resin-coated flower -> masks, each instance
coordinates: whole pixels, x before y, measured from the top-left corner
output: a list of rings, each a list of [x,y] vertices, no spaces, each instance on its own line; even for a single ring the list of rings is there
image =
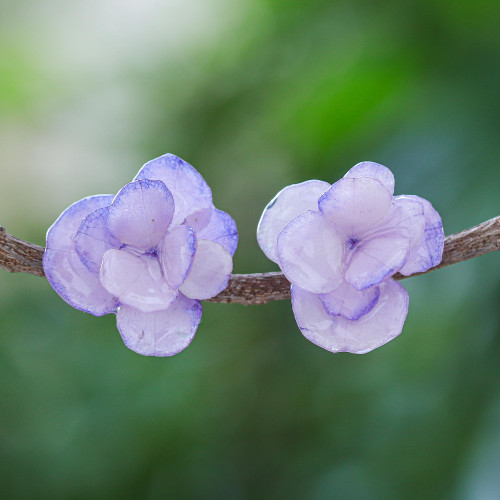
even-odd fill
[[[193,338],[201,318],[202,308],[199,300],[211,298],[226,288],[232,269],[232,259],[238,240],[236,226],[231,216],[213,207],[211,190],[199,173],[190,165],[174,155],[168,154],[149,162],[141,169],[133,181],[121,189],[117,195],[97,195],[80,200],[65,210],[48,231],[43,263],[47,279],[59,295],[72,306],[96,316],[116,312],[118,328],[126,345],[131,349],[143,355],[162,356],[174,355],[187,347]]]
[[[394,196],[394,177],[388,168],[372,162],[362,162],[352,168],[344,177],[332,185],[322,181],[313,180],[286,187],[276,195],[263,212],[257,231],[259,245],[267,256],[278,264],[292,285],[292,306],[299,327],[306,338],[332,352],[346,351],[356,353],[364,353],[386,343],[401,332],[408,309],[408,297],[405,289],[391,278],[397,271],[405,275],[425,271],[441,262],[444,241],[444,235],[440,216],[429,202],[417,196]]]

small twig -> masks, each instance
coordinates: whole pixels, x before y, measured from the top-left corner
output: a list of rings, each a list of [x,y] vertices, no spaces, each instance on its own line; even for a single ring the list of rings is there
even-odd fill
[[[290,284],[283,274],[278,272],[256,274],[238,274],[232,275],[227,288],[209,302],[230,303],[238,303],[248,305],[264,304],[270,301],[290,298]],[[446,237],[445,242],[442,262],[437,266],[426,271],[428,272],[489,253],[500,249],[500,216],[496,217],[464,231]],[[0,267],[10,272],[24,272],[44,277],[42,262],[44,248],[16,238],[5,232],[4,228],[0,227]],[[397,280],[401,280],[410,277],[397,274],[393,277]],[[417,273],[413,276],[425,273]]]
[[[43,277],[45,276],[42,263],[42,259],[44,248],[19,239],[7,233],[4,228],[0,226],[0,267],[9,272],[23,272]]]

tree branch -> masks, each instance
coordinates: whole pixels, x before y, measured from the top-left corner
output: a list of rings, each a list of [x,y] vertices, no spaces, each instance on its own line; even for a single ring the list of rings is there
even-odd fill
[[[209,302],[230,303],[238,303],[248,305],[264,304],[270,301],[290,298],[290,283],[280,271],[260,274],[239,274],[232,275],[227,288]],[[426,271],[428,272],[483,255],[500,249],[500,216],[496,217],[464,231],[446,237],[445,242],[442,262],[437,266]],[[44,248],[21,240],[5,232],[4,228],[0,226],[0,268],[10,272],[23,272],[44,277],[42,261]],[[408,278],[398,273],[393,277],[397,280]],[[426,273],[417,273],[413,276]]]
[[[4,228],[0,226],[0,267],[9,272],[23,272],[43,277],[45,276],[42,263],[42,259],[44,248],[21,240],[7,233]]]

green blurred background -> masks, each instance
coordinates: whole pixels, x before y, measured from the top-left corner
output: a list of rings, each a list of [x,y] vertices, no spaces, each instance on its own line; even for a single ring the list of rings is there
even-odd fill
[[[396,192],[423,195],[440,211],[448,235],[500,214],[500,32],[500,5],[497,0],[349,2],[280,0],[90,0],[85,2],[1,0],[0,7],[0,223],[13,235],[44,245],[45,231],[67,205],[89,194],[114,193],[128,182],[144,162],[168,151],[192,163],[211,185],[216,206],[233,214],[241,235],[233,269],[243,273],[276,270],[257,247],[254,232],[263,207],[283,186],[313,178],[334,182],[358,161],[373,160],[389,166],[396,175]],[[411,295],[410,311],[402,335],[387,345],[366,355],[330,354],[305,340],[295,325],[289,301],[251,307],[205,303],[202,321],[191,347],[174,358],[144,358],[125,348],[111,316],[96,318],[69,308],[42,278],[0,272],[0,498],[289,499],[500,499],[500,255],[492,254],[403,282]]]

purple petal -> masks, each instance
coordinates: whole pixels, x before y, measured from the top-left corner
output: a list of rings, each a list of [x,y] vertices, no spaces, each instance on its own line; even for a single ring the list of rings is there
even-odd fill
[[[356,320],[371,311],[378,301],[380,293],[379,287],[372,287],[362,291],[356,289],[346,282],[343,282],[340,286],[331,292],[319,296],[327,313],[331,315],[340,315],[351,320]]]
[[[340,316],[330,316],[325,310],[321,301],[317,295],[310,293],[292,285],[292,305],[297,324],[306,338],[315,344],[331,352],[347,352],[362,354],[370,351],[388,342],[401,333],[408,310],[408,295],[405,289],[394,280],[390,279],[381,283],[379,300],[373,309],[356,321],[349,320]]]
[[[386,187],[377,180],[366,177],[358,178],[343,178],[336,182],[319,200],[319,210],[349,238],[356,237],[377,224],[387,215],[391,207],[392,196]]]
[[[424,233],[425,223],[424,213],[422,204],[408,196],[399,196],[393,198],[392,206],[387,215],[378,225],[365,232],[361,238],[368,239],[375,237],[383,237],[387,236],[396,237],[407,237],[410,241],[410,248],[416,245],[420,245]]]
[[[219,244],[208,240],[198,240],[197,248],[191,269],[186,279],[180,288],[180,291],[189,298],[202,300],[210,298],[215,296],[226,288],[232,271],[232,259],[230,254]]]
[[[181,225],[170,230],[160,244],[160,260],[166,281],[172,288],[177,288],[183,283],[191,268],[196,250],[196,238],[195,231],[189,226]]]
[[[43,258],[44,271],[49,282],[56,292],[69,304],[75,308],[97,316],[101,316],[115,311],[117,306],[117,300],[102,287],[97,273],[92,273],[79,258],[74,245],[74,238],[83,220],[89,213],[109,205],[113,199],[113,195],[99,195],[86,198],[75,203],[66,209],[48,230],[46,248]]]
[[[385,218],[377,225],[367,230],[361,235],[359,244],[355,247],[353,256],[348,259],[349,265],[346,275],[346,280],[360,290],[378,283],[401,269],[405,265],[413,245],[420,245],[424,232],[425,222],[422,205],[409,197],[402,196],[394,198],[391,208]]]
[[[102,257],[107,249],[120,247],[120,242],[113,237],[109,232],[106,225],[109,207],[105,207],[94,211],[85,217],[74,239],[76,251],[82,261],[91,272],[98,273],[102,262]]]
[[[117,326],[126,346],[139,354],[149,356],[171,356],[177,354],[187,347],[193,339],[202,316],[202,307],[199,301],[189,299],[179,294],[176,300],[165,310],[155,312],[145,313],[129,306],[121,305],[117,313]]]
[[[177,295],[177,290],[169,286],[163,277],[160,265],[157,258],[144,255],[140,256],[131,254],[126,250],[109,249],[104,255],[100,275],[101,283],[108,292],[117,297],[121,304],[126,304],[147,313],[166,309],[175,299]]]
[[[423,208],[423,213],[425,220],[425,225],[424,234],[419,244],[414,246],[411,250],[405,265],[399,271],[406,276],[419,272],[423,272],[437,265],[441,262],[445,238],[441,218],[430,202],[424,199],[414,195],[408,195],[403,198],[408,198],[420,203]]]
[[[119,191],[109,209],[107,224],[108,230],[122,243],[144,250],[155,249],[166,233],[172,219],[174,211],[174,201],[172,195],[163,182],[156,180],[139,180],[128,184]]]
[[[359,163],[353,167],[345,174],[344,178],[350,178],[367,177],[375,179],[382,183],[393,196],[395,183],[393,173],[386,167],[374,162],[367,161]]]
[[[289,281],[309,291],[316,293],[327,293],[338,287],[342,281],[341,270],[343,255],[343,243],[334,226],[319,212],[308,211],[294,219],[283,229],[278,239],[278,254],[279,264],[283,272]]]
[[[399,270],[405,264],[409,251],[409,239],[405,237],[395,237],[383,237],[371,239],[364,242],[359,245],[352,256],[345,274],[345,280],[358,290],[363,290],[379,283]]]
[[[268,204],[264,210],[260,219],[257,230],[257,239],[260,247],[269,259],[278,263],[277,246],[277,242],[279,234],[290,221],[299,215],[309,210],[318,210],[318,200],[332,185],[319,180],[311,180],[288,186],[281,190]]]
[[[226,213],[213,207],[192,213],[185,219],[185,223],[194,229],[198,238],[203,239],[210,240],[220,244],[233,256],[237,247],[238,241],[238,234],[235,221]]]
[[[203,178],[196,169],[183,160],[176,156],[171,154],[167,154],[150,161],[144,165],[136,176],[134,180],[141,179],[156,179],[162,181],[172,193],[175,201],[175,211],[173,222],[176,225],[181,224],[187,216],[199,210],[213,206],[211,190]]]
[[[340,316],[333,316],[328,314],[318,294],[309,292],[292,283],[291,289],[292,309],[298,326],[305,337],[312,342],[328,350],[335,351],[335,347],[327,348],[326,345],[334,344],[335,339],[332,333],[332,329],[340,320]]]

